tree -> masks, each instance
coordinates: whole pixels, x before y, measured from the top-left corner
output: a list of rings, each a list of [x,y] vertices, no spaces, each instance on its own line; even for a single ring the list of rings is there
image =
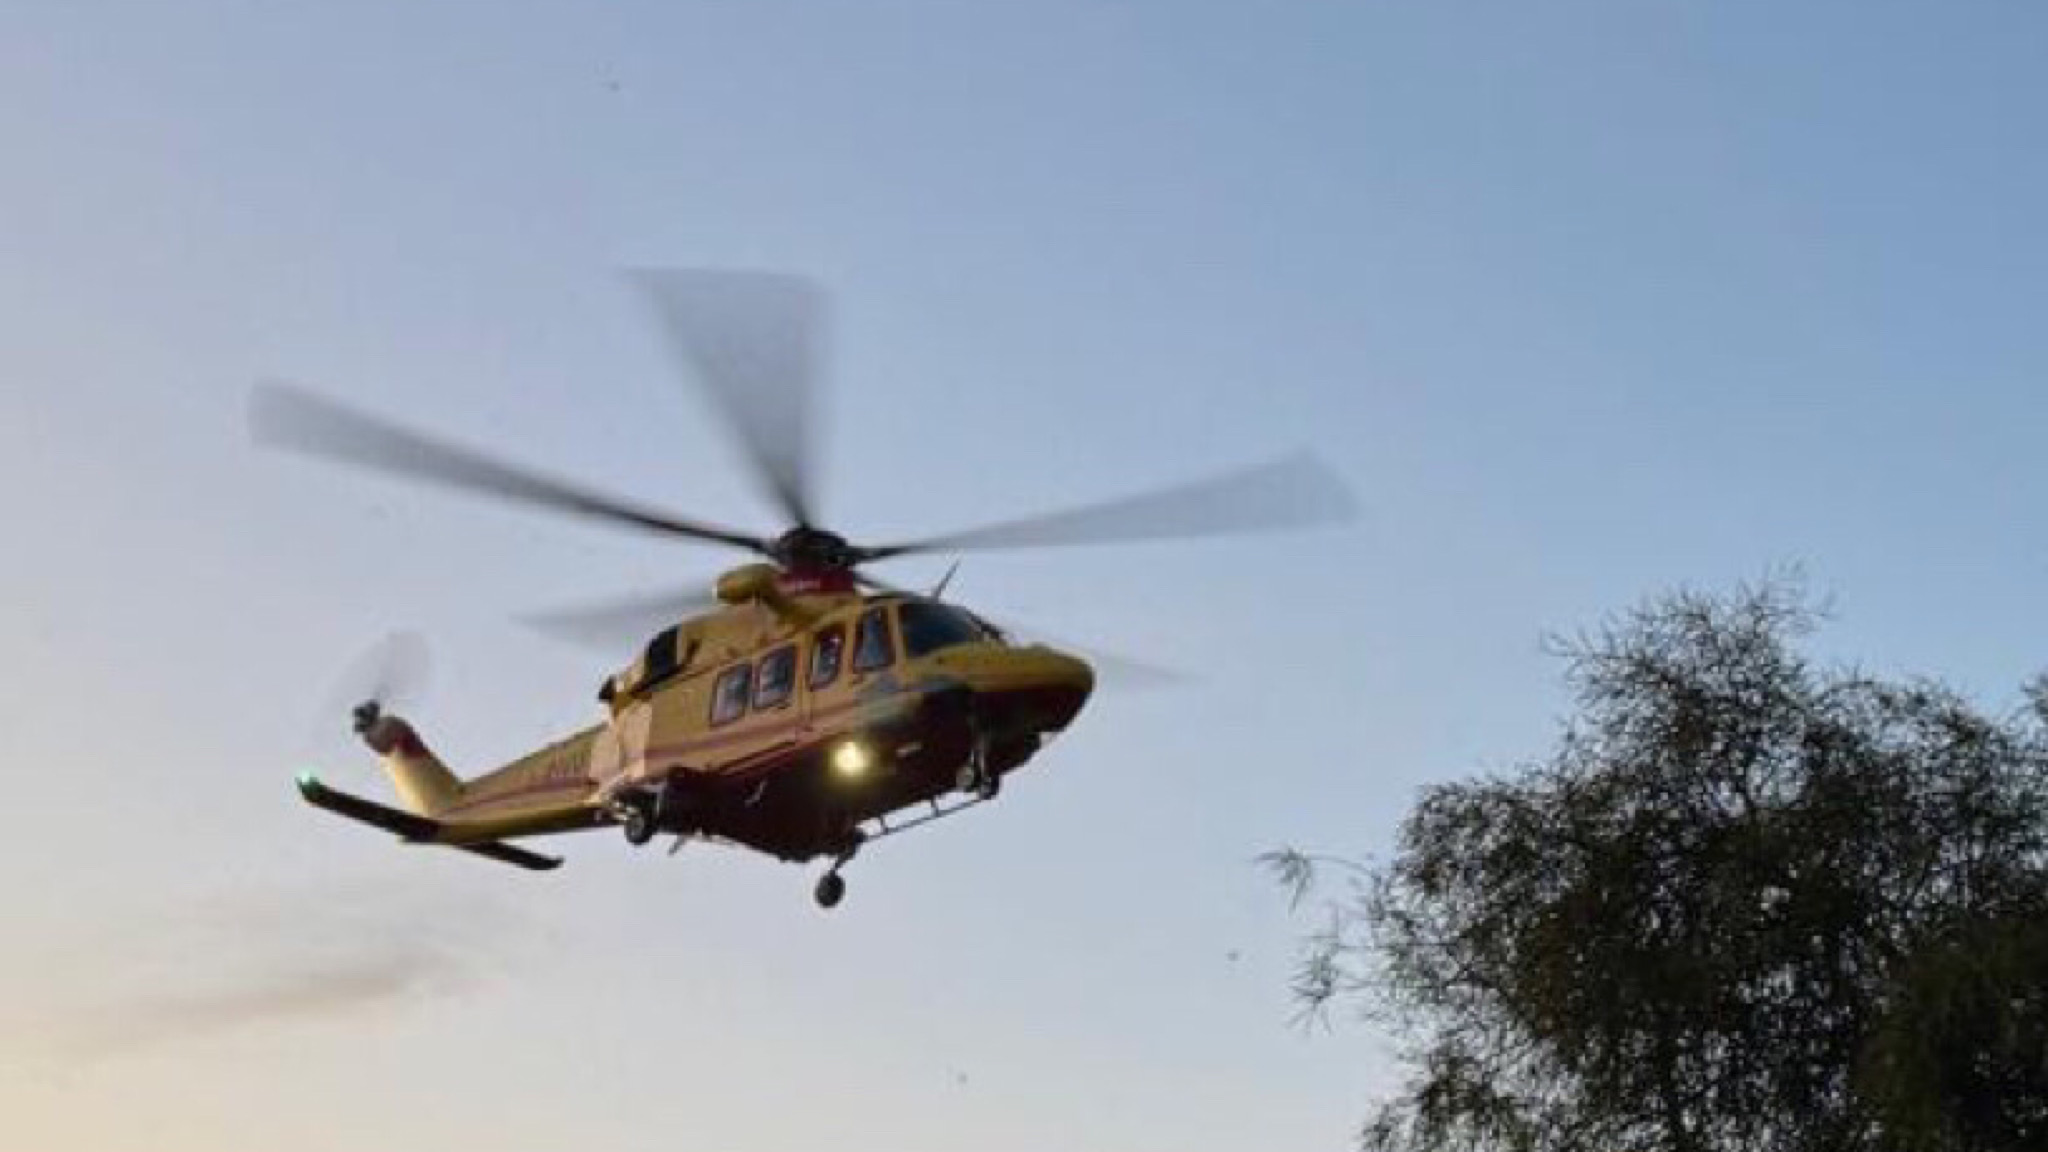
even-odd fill
[[[1371,1150],[1602,1150],[1834,1152],[2048,1148],[2048,678],[2030,687],[2028,708],[1996,720],[1934,682],[1895,683],[1815,666],[1798,648],[1818,617],[1796,588],[1777,582],[1724,597],[1676,594],[1557,646],[1577,708],[1548,757],[1507,774],[1426,789],[1383,866],[1343,865],[1351,883],[1329,894],[1327,861],[1289,850],[1267,857],[1297,897],[1322,891],[1330,925],[1307,940],[1295,992],[1311,1013],[1357,1002],[1384,1015],[1406,1036],[1412,1079],[1368,1120],[1361,1142]]]

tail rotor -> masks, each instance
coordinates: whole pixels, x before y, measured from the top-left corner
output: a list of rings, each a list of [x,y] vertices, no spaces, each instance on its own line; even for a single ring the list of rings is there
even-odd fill
[[[421,634],[408,630],[390,631],[360,652],[337,674],[325,695],[317,721],[317,730],[331,732],[332,717],[345,713],[351,732],[380,756],[389,751],[397,730],[405,725],[393,713],[416,707],[425,696],[432,676],[428,643]],[[324,756],[338,754],[340,748],[325,738],[317,742]]]

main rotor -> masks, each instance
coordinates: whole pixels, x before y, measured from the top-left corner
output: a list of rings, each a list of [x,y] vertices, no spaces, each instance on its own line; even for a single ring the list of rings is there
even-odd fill
[[[775,534],[757,534],[673,513],[542,473],[365,413],[288,383],[259,383],[252,395],[250,420],[257,442],[414,480],[654,534],[749,551],[770,561],[790,577],[840,576],[876,585],[858,569],[870,563],[919,554],[1189,537],[1301,527],[1349,519],[1355,506],[1345,485],[1313,458],[1301,455],[1131,496],[883,545],[862,545],[820,525],[815,496],[815,396],[824,353],[827,308],[824,294],[807,279],[781,273],[669,269],[629,273],[685,374],[698,383],[737,440],[763,496],[780,512],[787,527]],[[627,627],[646,632],[715,601],[694,589],[641,596],[534,618],[552,630],[592,636]]]

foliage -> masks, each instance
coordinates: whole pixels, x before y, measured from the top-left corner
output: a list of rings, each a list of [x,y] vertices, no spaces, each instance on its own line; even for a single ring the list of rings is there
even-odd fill
[[[1353,1002],[1385,1012],[1410,1040],[1411,1081],[1365,1125],[1366,1148],[1536,1152],[1570,1149],[1834,1151],[2048,1147],[2048,680],[2029,687],[2030,709],[2009,719],[1990,719],[1941,686],[1820,670],[1797,650],[1818,616],[1793,588],[1776,583],[1723,598],[1681,593],[1652,603],[1594,634],[1559,643],[1577,710],[1549,757],[1507,775],[1429,788],[1404,823],[1392,860],[1353,872],[1346,890],[1319,889],[1318,859],[1288,851],[1267,858],[1297,897],[1323,890],[1329,925],[1307,941],[1295,993],[1310,1013]]]

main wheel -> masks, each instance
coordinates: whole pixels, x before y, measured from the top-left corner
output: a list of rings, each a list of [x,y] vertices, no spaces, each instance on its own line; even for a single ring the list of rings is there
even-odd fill
[[[835,872],[829,872],[820,877],[814,891],[814,898],[821,908],[830,909],[836,906],[844,897],[846,886],[844,878]]]
[[[629,804],[622,820],[624,836],[629,843],[635,846],[642,846],[652,840],[658,831],[655,819],[647,804],[643,802],[634,802]]]

